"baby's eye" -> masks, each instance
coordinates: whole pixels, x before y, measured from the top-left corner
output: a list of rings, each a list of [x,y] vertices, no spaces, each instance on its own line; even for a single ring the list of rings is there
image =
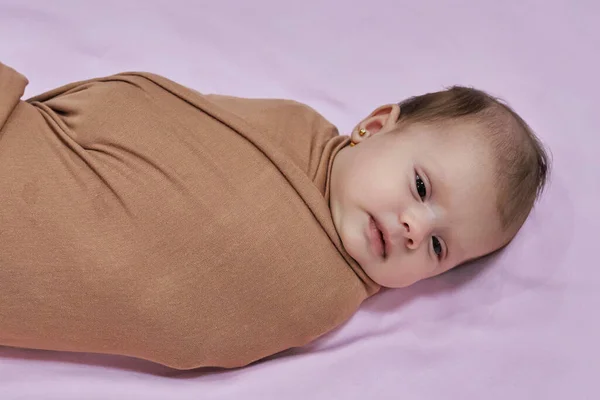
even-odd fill
[[[417,192],[421,199],[422,200],[424,200],[427,194],[427,192],[425,184],[419,175],[417,173],[416,178],[416,186]]]
[[[432,239],[433,248],[434,252],[438,258],[440,258],[442,254],[442,246],[439,239],[437,237],[433,236]]]

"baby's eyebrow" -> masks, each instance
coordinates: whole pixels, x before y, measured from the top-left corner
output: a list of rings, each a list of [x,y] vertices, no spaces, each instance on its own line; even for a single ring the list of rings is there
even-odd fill
[[[439,189],[442,189],[446,186],[442,184],[438,178],[439,174],[437,173],[436,168],[432,169],[431,166],[427,166],[423,165],[422,168],[430,184],[430,189],[431,191],[430,196],[436,196],[436,199],[440,197],[438,193]],[[442,192],[443,194],[443,189]]]

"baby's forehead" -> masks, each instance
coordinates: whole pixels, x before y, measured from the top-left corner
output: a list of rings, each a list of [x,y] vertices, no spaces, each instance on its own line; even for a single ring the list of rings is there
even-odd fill
[[[495,189],[492,184],[483,186],[473,185],[459,186],[452,191],[446,204],[440,204],[444,211],[444,224],[453,237],[453,242],[459,243],[465,254],[465,258],[479,257],[496,250],[505,242],[505,234],[502,228],[500,218],[497,211]]]
[[[450,184],[456,189],[475,189],[484,187],[493,186],[495,171],[495,158],[490,147],[482,144],[480,140],[470,139],[468,133],[453,135],[449,133],[446,139],[431,139],[430,144],[423,153],[426,162],[430,167],[435,177],[441,180],[443,184]]]
[[[444,149],[449,150],[456,154],[471,154],[475,149],[477,153],[484,152],[488,157],[492,156],[494,147],[489,132],[489,128],[486,124],[468,119],[446,119],[448,120],[437,121],[433,123],[417,123],[407,128],[414,133],[419,140],[431,143],[435,143]]]
[[[497,202],[497,188],[495,176],[495,163],[492,156],[487,152],[475,145],[462,144],[459,140],[452,143],[443,143],[437,148],[428,153],[423,162],[431,183],[432,195],[434,201],[446,215],[447,224],[465,231],[463,235],[476,237],[483,235],[497,236],[495,231],[499,228],[499,219],[496,206]],[[482,224],[492,229],[484,232]]]

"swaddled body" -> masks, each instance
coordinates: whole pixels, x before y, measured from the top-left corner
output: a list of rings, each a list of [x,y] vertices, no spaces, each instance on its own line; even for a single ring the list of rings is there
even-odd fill
[[[29,100],[19,100],[27,81],[13,69],[0,65],[0,345],[45,349],[129,355],[184,369],[206,366],[237,367],[310,341],[340,325],[355,312],[359,305],[379,288],[346,253],[336,233],[327,204],[328,178],[333,156],[349,141],[312,109],[291,101],[241,99],[219,96],[205,96],[152,74],[123,74],[71,84]]]

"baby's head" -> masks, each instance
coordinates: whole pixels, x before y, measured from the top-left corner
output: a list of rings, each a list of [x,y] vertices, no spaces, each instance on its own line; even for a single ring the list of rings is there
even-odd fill
[[[352,144],[341,150],[333,160],[329,201],[335,226],[347,251],[374,281],[385,287],[404,287],[426,278],[440,274],[466,262],[490,254],[509,243],[526,220],[545,184],[548,171],[548,158],[542,145],[528,126],[511,108],[482,91],[461,87],[454,87],[448,90],[410,98],[400,103],[381,106],[357,125],[351,135]]]

